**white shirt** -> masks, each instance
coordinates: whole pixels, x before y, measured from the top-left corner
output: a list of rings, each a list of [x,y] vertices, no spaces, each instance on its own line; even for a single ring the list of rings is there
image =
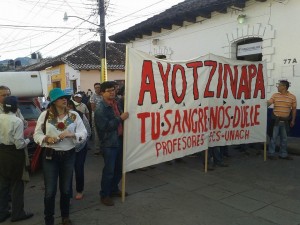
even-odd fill
[[[57,119],[57,122],[64,122],[67,118],[73,114],[75,114],[76,118],[73,122],[68,125],[65,130],[67,130],[75,134],[76,139],[72,138],[66,138],[54,144],[50,145],[43,141],[46,135],[50,136],[51,137],[58,137],[63,131],[58,130],[55,125],[49,122],[49,119],[47,120],[46,125],[46,134],[44,134],[42,129],[47,111],[47,110],[42,112],[38,119],[33,137],[34,137],[35,142],[39,144],[43,147],[47,147],[52,148],[59,151],[67,151],[75,147],[76,144],[85,141],[87,137],[87,131],[84,125],[82,120],[77,112],[71,111],[70,111],[68,115],[61,119]]]
[[[88,114],[89,112],[88,108],[87,107],[84,103],[80,102],[82,103],[78,103],[78,105],[76,105],[76,109],[84,114]]]
[[[24,133],[23,135],[24,130],[24,126],[22,120],[16,116],[16,114],[10,112],[7,114],[0,114],[0,122],[1,126],[0,133],[0,142],[1,144],[10,145],[15,145],[17,149],[21,149],[25,148],[30,141],[29,139],[24,139]]]
[[[28,122],[26,121],[21,113],[20,109],[18,107],[16,114],[16,116],[20,118],[23,122],[24,126],[24,128],[25,130],[28,126]],[[4,112],[3,104],[0,103],[0,114],[3,114]]]
[[[98,93],[93,93],[93,94],[90,98],[90,103],[96,104],[95,105],[95,110],[97,108],[100,103],[101,99],[102,101],[102,96],[97,94]]]

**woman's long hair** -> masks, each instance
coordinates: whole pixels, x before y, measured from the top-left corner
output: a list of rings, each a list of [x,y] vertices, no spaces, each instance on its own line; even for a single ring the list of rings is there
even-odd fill
[[[52,104],[49,104],[48,110],[53,113],[54,117],[58,117],[59,115],[59,114],[55,105],[56,104],[50,103]],[[69,110],[66,106],[65,111],[64,113],[68,114],[69,112]]]

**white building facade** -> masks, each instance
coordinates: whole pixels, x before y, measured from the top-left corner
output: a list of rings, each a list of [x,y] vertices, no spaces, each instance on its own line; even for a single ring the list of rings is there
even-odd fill
[[[172,61],[190,59],[210,53],[229,58],[234,59],[254,61],[266,60],[268,81],[267,88],[267,94],[268,98],[275,92],[277,92],[276,83],[282,79],[287,79],[291,84],[289,91],[297,96],[298,110],[300,107],[300,33],[298,26],[298,21],[300,21],[300,0],[251,0],[249,1],[240,1],[245,3],[244,7],[228,6],[225,12],[218,10],[211,12],[209,19],[197,15],[195,21],[189,22],[184,21],[183,24],[178,26],[174,25],[169,29],[161,29],[161,32],[156,33],[152,31],[152,35],[143,35],[142,38],[136,38],[127,42],[127,47],[137,49],[159,57],[163,56]],[[300,136],[300,111],[297,110],[296,129],[293,129],[293,136]],[[222,1],[214,1],[219,3],[213,4],[221,4]]]

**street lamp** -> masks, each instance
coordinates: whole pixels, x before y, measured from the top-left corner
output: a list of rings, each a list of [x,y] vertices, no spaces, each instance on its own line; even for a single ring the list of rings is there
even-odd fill
[[[100,35],[100,62],[101,68],[100,79],[100,83],[107,81],[107,77],[106,54],[106,42],[105,27],[103,23],[100,23],[100,25],[97,24],[89,21],[83,18],[76,16],[68,16],[66,12],[64,14],[63,20],[66,21],[71,17],[77,18],[84,21],[94,25],[98,27],[98,31]]]

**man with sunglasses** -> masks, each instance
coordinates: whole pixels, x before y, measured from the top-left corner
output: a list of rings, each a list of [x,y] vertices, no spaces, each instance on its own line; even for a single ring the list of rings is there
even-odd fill
[[[293,158],[288,155],[287,148],[287,135],[290,127],[293,127],[295,123],[297,103],[295,95],[292,94],[288,91],[290,84],[287,80],[279,80],[279,83],[277,85],[278,92],[272,95],[272,96],[268,101],[268,106],[273,105],[273,109],[271,126],[273,126],[273,129],[271,133],[269,146],[268,153],[268,158],[272,160],[277,159],[275,155],[276,140],[279,135],[280,139],[280,144],[279,159],[293,160]]]

